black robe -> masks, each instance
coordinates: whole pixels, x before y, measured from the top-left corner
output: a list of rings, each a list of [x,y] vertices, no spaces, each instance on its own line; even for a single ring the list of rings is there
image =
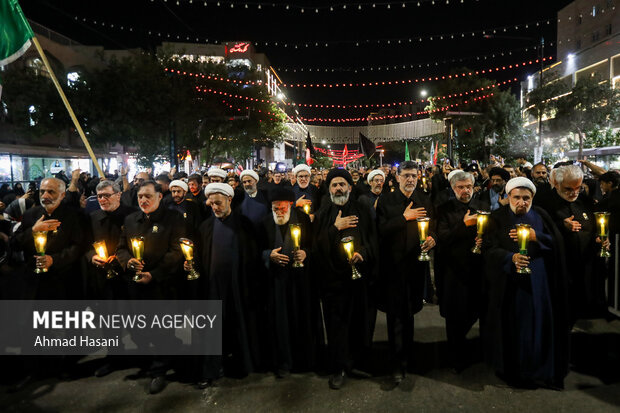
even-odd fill
[[[493,212],[490,216],[487,233],[483,241],[483,251],[485,262],[486,287],[488,299],[488,309],[485,318],[485,327],[482,334],[487,360],[495,366],[496,371],[511,376],[519,376],[519,372],[512,371],[516,357],[514,353],[517,346],[514,335],[515,326],[511,325],[509,316],[513,309],[513,300],[519,289],[526,288],[531,276],[516,274],[515,267],[511,260],[512,254],[518,253],[518,244],[509,237],[509,232],[513,227],[513,214],[508,204]],[[529,242],[528,253],[532,261],[538,258],[543,259],[552,314],[552,327],[552,338],[545,343],[551,346],[553,354],[553,371],[555,384],[561,384],[568,372],[569,352],[569,332],[568,281],[563,257],[564,251],[561,235],[549,215],[543,210],[535,206],[531,209],[542,219],[543,231],[551,241],[551,245],[544,248],[536,242]]]
[[[312,237],[312,227],[308,216],[300,209],[293,208],[288,224],[280,226],[276,225],[271,215],[263,221],[261,234],[263,257],[263,262],[267,269],[267,281],[268,285],[267,308],[269,320],[269,329],[267,334],[270,339],[271,356],[274,367],[286,370],[307,371],[317,367],[321,349],[324,345],[323,328],[316,275],[311,265]],[[307,253],[303,268],[292,268],[292,258],[293,246],[290,234],[289,224],[299,224],[301,228],[300,248]],[[288,265],[283,267],[271,262],[269,256],[272,250],[282,246],[281,254],[289,255],[290,260]]]
[[[440,206],[437,211],[437,246],[435,260],[435,279],[440,308],[440,314],[445,318],[464,320],[477,319],[483,309],[482,296],[482,280],[483,274],[482,255],[470,252],[475,245],[475,238],[477,234],[477,225],[467,227],[463,222],[463,218],[468,210],[472,214],[476,214],[477,210],[486,210],[485,205],[474,199],[466,204],[455,199],[447,202]]]
[[[426,262],[421,262],[417,259],[421,252],[417,220],[408,221],[404,218],[403,213],[407,206],[413,201],[413,208],[424,207],[430,220],[428,235],[437,240],[435,233],[436,222],[433,207],[427,196],[421,191],[414,191],[411,198],[407,198],[398,188],[393,192],[383,194],[379,199],[377,207],[377,221],[380,239],[380,255],[381,271],[379,277],[379,288],[382,298],[379,309],[389,313],[412,316],[422,309],[426,276],[428,266]]]
[[[252,372],[260,362],[260,342],[258,334],[258,319],[265,314],[265,285],[257,242],[257,235],[251,222],[244,216],[234,210],[224,221],[217,224],[225,225],[234,236],[230,239],[213,239],[216,233],[214,229],[216,217],[212,216],[202,223],[199,229],[199,238],[195,246],[195,266],[202,276],[196,282],[197,299],[222,300],[223,314],[223,354],[233,354],[233,370],[240,375],[246,375]],[[221,376],[223,365],[222,356],[207,356],[202,367],[202,377],[206,379],[215,379]],[[216,244],[232,246],[228,257],[213,257],[213,249]],[[230,264],[229,270],[225,272],[220,264],[214,262],[214,258]],[[211,273],[215,269],[217,274]]]

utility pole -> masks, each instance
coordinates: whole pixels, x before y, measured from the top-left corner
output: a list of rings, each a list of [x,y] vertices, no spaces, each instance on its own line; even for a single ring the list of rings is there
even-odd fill
[[[534,164],[538,163],[542,161],[543,150],[542,131],[542,113],[538,113],[538,146],[535,151],[534,158]],[[544,54],[544,39],[545,38],[541,37],[539,48],[540,50],[540,68],[539,83],[538,87],[543,87],[543,72],[544,66],[543,62]]]

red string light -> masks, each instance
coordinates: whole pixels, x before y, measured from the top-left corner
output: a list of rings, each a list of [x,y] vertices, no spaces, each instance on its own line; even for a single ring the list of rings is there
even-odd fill
[[[400,80],[375,82],[355,83],[343,83],[303,84],[282,84],[282,87],[299,88],[323,88],[354,87],[385,86],[400,85],[434,81],[473,76],[481,74],[488,74],[540,63],[540,59],[538,59],[525,62],[491,68],[486,70],[482,70],[460,73],[462,74],[436,76],[434,77]],[[554,59],[551,57],[547,57],[542,59],[543,62]]]

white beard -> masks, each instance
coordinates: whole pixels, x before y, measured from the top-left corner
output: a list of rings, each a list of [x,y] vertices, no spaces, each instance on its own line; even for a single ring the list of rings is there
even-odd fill
[[[346,204],[349,198],[350,192],[346,192],[345,195],[335,195],[330,193],[330,197],[332,202],[336,205],[338,206],[342,206]]]
[[[276,213],[272,211],[273,218],[276,225],[283,225],[287,224],[290,218],[291,210],[289,209],[284,217],[280,218],[281,217],[278,217]]]

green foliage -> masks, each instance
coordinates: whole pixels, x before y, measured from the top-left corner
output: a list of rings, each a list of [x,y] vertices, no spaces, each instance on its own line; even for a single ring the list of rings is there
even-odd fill
[[[620,130],[615,132],[610,128],[602,130],[597,129],[586,132],[583,144],[583,148],[595,148],[612,146],[616,146],[620,145]],[[570,149],[579,149],[579,139],[569,139]]]
[[[333,160],[330,158],[326,156],[317,156],[315,159],[315,163],[311,166],[320,169],[331,169],[333,166]]]

